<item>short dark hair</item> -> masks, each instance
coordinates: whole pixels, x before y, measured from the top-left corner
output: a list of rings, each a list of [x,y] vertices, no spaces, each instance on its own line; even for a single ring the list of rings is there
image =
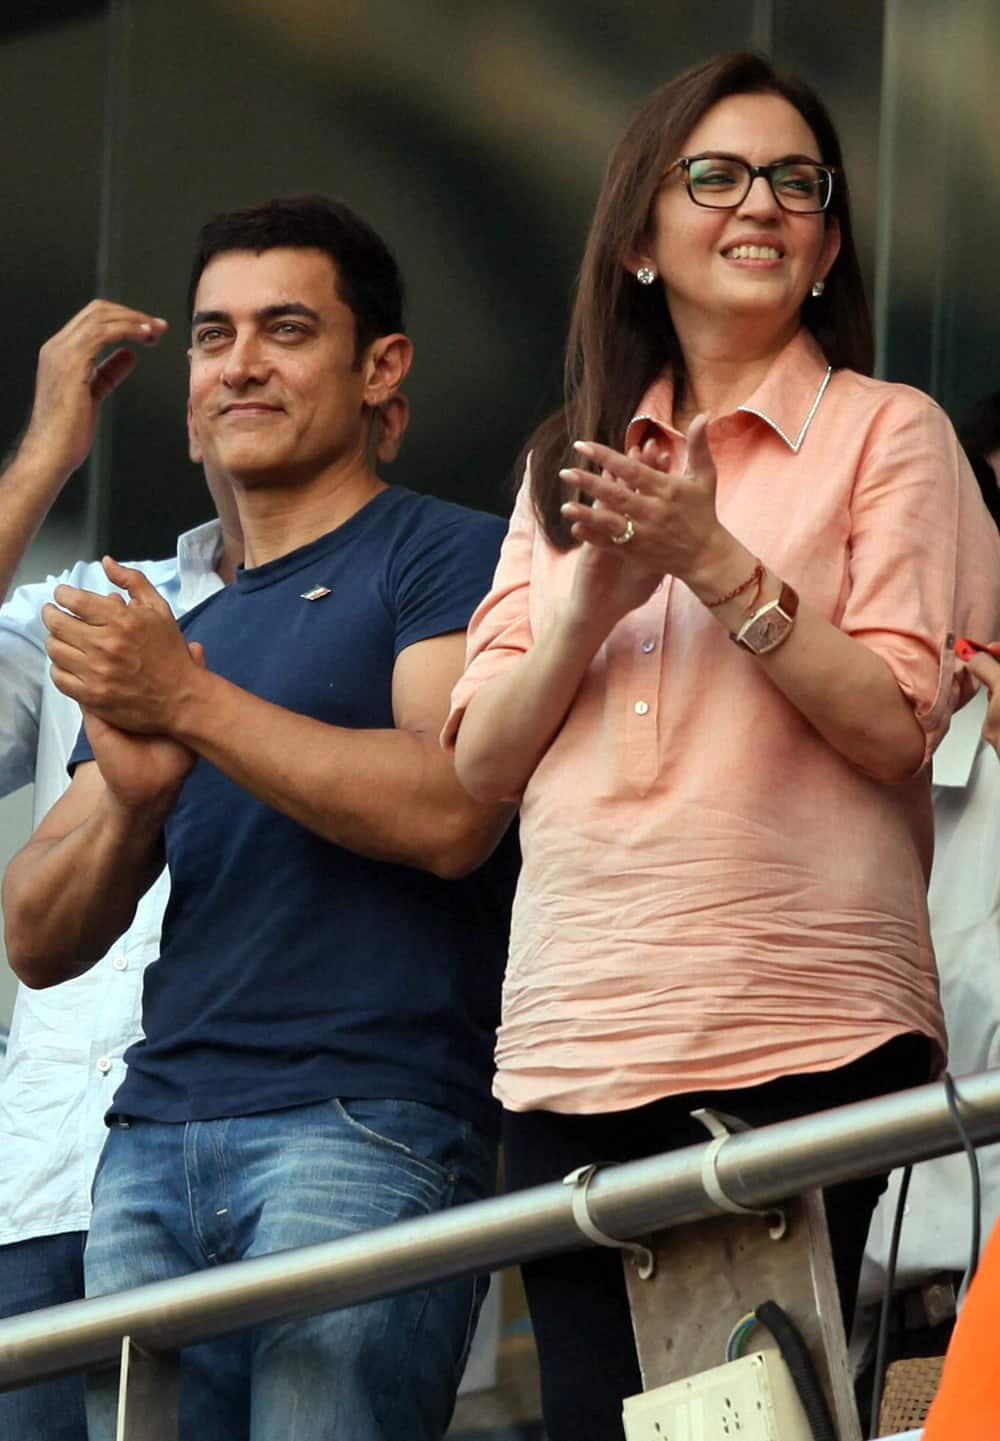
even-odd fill
[[[404,284],[395,257],[377,232],[344,202],[314,193],[273,199],[242,209],[221,213],[209,219],[199,231],[188,291],[188,315],[192,315],[196,291],[204,269],[215,256],[229,251],[250,250],[258,254],[271,249],[288,247],[315,249],[328,254],[336,269],[338,295],[354,314],[356,329],[356,355],[358,359],[373,339],[404,329]]]

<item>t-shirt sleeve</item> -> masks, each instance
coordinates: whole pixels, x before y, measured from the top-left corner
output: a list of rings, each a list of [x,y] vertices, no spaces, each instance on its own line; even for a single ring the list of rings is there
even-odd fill
[[[464,631],[475,608],[490,585],[504,532],[504,521],[494,515],[453,505],[443,520],[420,529],[399,552],[391,577],[395,621],[395,656],[416,642],[455,631]]]
[[[94,754],[84,725],[81,725],[74,747],[67,761],[67,769],[71,776],[80,764],[94,760]]]
[[[850,594],[841,623],[843,629],[876,651],[887,663],[926,735],[925,762],[947,729],[951,713],[974,693],[971,678],[955,661],[954,638],[963,633],[984,640],[1000,635],[1000,537],[984,506],[973,475],[945,413],[930,399],[907,391],[907,406],[891,415],[876,429],[856,480],[851,505]]]
[[[464,712],[477,690],[486,682],[506,670],[527,652],[532,643],[529,601],[531,570],[537,523],[530,492],[530,477],[527,473],[518,495],[491,588],[477,608],[469,624],[465,672],[453,690],[449,715],[441,735],[441,743],[448,750],[453,750]]]

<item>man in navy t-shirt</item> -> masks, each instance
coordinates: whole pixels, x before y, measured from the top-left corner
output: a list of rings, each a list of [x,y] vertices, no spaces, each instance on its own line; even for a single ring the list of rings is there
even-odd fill
[[[381,239],[343,204],[306,196],[217,217],[203,228],[192,274],[189,424],[194,446],[234,486],[247,556],[232,585],[188,614],[181,627],[143,575],[106,559],[106,572],[130,600],[62,587],[45,613],[54,680],[86,713],[72,784],[9,869],[5,889],[11,962],[28,985],[47,986],[87,969],[127,925],[139,897],[167,860],[172,884],[159,958],[146,972],[143,1040],[129,1051],[95,1185],[85,1276],[92,1295],[355,1232],[491,1193],[497,1128],[488,1085],[514,860],[506,808],[480,806],[463,793],[436,739],[464,658],[464,626],[490,581],[504,527],[498,519],[382,483],[373,465],[373,421],[410,366],[398,269]],[[184,1441],[236,1441],[252,1435],[346,1441],[431,1440],[444,1434],[476,1313],[476,1286],[461,1280],[331,1315],[279,1322],[189,1349],[181,1362],[181,1435]],[[101,1372],[87,1390],[92,1441],[114,1436],[116,1379]]]

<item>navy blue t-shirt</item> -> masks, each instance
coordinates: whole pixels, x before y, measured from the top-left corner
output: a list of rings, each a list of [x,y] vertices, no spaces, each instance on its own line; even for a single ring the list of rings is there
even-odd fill
[[[247,1114],[336,1097],[412,1098],[442,1107],[490,1129],[496,1124],[490,1090],[493,1048],[516,862],[516,840],[510,832],[489,862],[467,879],[446,882],[418,869],[368,859],[323,839],[251,795],[202,758],[191,772],[165,828],[171,887],[159,958],[145,973],[143,1013],[145,1037],[127,1052],[128,1071],[111,1113],[169,1121]],[[409,644],[463,628],[489,586],[505,527],[498,518],[397,488],[388,488],[336,530],[271,563],[237,573],[233,584],[184,617],[185,636],[203,643],[209,668],[262,698],[333,725],[356,728],[392,728],[391,682],[395,658]],[[83,736],[71,763],[92,758]],[[316,586],[330,594],[307,599]]]

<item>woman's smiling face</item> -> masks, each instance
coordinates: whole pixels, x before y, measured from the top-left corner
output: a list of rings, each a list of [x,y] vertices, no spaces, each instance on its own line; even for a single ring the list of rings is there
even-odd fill
[[[791,336],[798,327],[800,309],[815,281],[825,276],[840,249],[837,221],[826,213],[795,213],[781,209],[765,176],[756,176],[744,200],[733,209],[714,209],[695,204],[688,193],[682,168],[667,176],[653,206],[653,233],[642,259],[652,264],[661,280],[682,346],[697,340],[699,327],[739,320],[741,328],[758,316],[762,343]],[[712,154],[738,156],[753,165],[764,165],[793,155],[823,162],[814,134],[800,113],[785,99],[773,93],[731,95],[712,106],[688,137],[682,152],[685,156]]]

